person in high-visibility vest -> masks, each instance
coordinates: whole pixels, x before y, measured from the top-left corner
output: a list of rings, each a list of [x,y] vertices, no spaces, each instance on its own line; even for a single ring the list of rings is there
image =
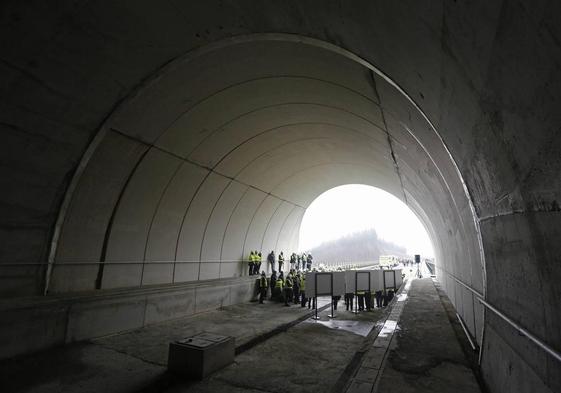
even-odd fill
[[[280,275],[279,276],[276,281],[274,291],[274,296],[277,300],[281,301],[282,299],[282,297],[284,282]]]
[[[278,257],[278,262],[279,272],[280,272],[284,271],[282,270],[284,262],[284,256],[282,251],[281,251]]]
[[[248,258],[249,276],[252,276],[254,272],[254,253],[255,252],[251,251]]]
[[[300,274],[299,272],[297,273],[293,273],[294,275],[293,295],[293,300],[294,304],[298,304],[300,300]]]
[[[257,275],[261,269],[262,260],[262,256],[261,252],[257,252],[256,250],[255,254],[256,262],[256,266],[255,268]]]
[[[305,291],[306,285],[306,280],[305,273],[303,273],[301,274],[300,283],[300,287],[301,303],[301,307],[305,307],[306,305],[306,295]]]
[[[259,301],[260,304],[263,304],[263,301],[266,296],[267,292],[268,284],[266,276],[264,271],[263,271],[260,278],[259,283],[260,292]]]
[[[292,299],[293,289],[293,278],[291,273],[289,273],[286,278],[284,287],[285,297],[285,306],[290,306],[289,303]]]

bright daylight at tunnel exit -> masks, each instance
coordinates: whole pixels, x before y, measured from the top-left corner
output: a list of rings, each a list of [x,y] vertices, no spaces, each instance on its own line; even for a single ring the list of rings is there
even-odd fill
[[[299,236],[299,251],[309,252],[326,265],[343,265],[347,262],[370,264],[377,262],[380,257],[393,257],[397,260],[413,259],[416,253],[434,265],[434,252],[428,235],[424,226],[410,209],[396,197],[378,188],[357,184],[352,184],[336,187],[321,194],[308,207],[302,221]]]
[[[411,0],[302,1],[30,2],[7,0],[0,3],[0,136],[0,234],[0,391],[12,393],[237,392],[314,393],[400,392],[500,393],[561,393],[561,110],[561,2],[493,0],[482,2]]]

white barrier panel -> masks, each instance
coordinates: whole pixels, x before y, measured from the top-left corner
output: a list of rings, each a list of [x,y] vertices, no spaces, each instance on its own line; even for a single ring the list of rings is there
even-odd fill
[[[394,288],[395,286],[395,279],[394,281],[395,274],[393,270],[385,270],[383,271],[384,275],[385,289]]]
[[[355,271],[356,277],[356,291],[368,291],[370,288],[370,284],[369,279],[371,275],[371,271],[363,270],[359,271]]]
[[[340,271],[336,272],[333,272],[333,295],[336,296],[343,296],[345,292],[345,281],[346,276],[345,272],[342,271],[338,272]]]
[[[314,296],[331,295],[332,291],[332,277],[333,279],[332,273],[315,273],[317,288],[314,284],[315,290]]]
[[[403,281],[402,278],[402,269],[396,269],[394,270],[384,270],[385,283],[385,287],[388,288],[399,288]]]
[[[396,288],[399,288],[403,282],[402,273],[402,269],[397,269],[395,270],[396,278]]]
[[[373,292],[379,291],[384,289],[383,275],[383,271],[379,269],[375,270],[371,270],[371,292],[375,293]]]
[[[332,294],[335,296],[342,296],[345,292],[345,272],[306,272],[306,297],[325,296],[329,296]],[[317,282],[317,289],[316,286],[316,280]]]
[[[354,293],[355,291],[355,277],[356,271],[352,270],[349,270],[344,272],[345,276],[345,293]]]
[[[316,292],[315,289],[315,272],[306,272],[306,287],[305,291],[306,293],[306,297],[314,297]]]

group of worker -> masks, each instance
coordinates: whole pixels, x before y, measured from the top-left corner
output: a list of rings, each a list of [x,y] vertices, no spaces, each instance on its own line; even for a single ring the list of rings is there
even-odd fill
[[[394,289],[389,289],[384,295],[384,291],[380,290],[374,292],[366,291],[358,291],[356,292],[358,307],[358,311],[369,311],[373,309],[375,303],[377,308],[381,308],[387,306],[389,302],[393,299],[394,295]],[[352,310],[352,307],[355,293],[345,293],[345,302],[346,310]],[[336,304],[334,308],[336,309]]]
[[[294,271],[302,270],[300,271],[311,270],[313,261],[313,256],[309,253],[303,253],[299,255],[293,252],[289,259],[290,269]],[[261,269],[262,257],[261,252],[255,251],[251,251],[248,260],[249,276],[258,275]],[[283,251],[281,251],[276,259],[275,252],[271,251],[266,258],[271,271],[275,271],[275,263],[278,267],[277,272],[283,272],[285,265],[285,259]]]
[[[262,256],[261,252],[255,251],[251,251],[248,260],[249,276],[256,275],[258,275],[261,267],[262,260]]]
[[[282,271],[278,274],[275,270],[268,279],[263,271],[259,280],[259,303],[263,304],[270,287],[270,299],[279,302],[284,302],[284,306],[290,306],[291,303],[298,304],[302,307],[315,308],[316,299],[311,297],[306,297],[306,273],[303,271],[291,269],[285,277]],[[356,291],[358,311],[371,311],[374,307],[381,308],[387,306],[394,296],[394,289],[389,289],[386,294],[382,289],[374,292],[366,291]],[[353,302],[355,293],[345,293],[344,299],[347,312],[353,309]],[[337,310],[337,306],[342,296],[332,296],[333,309]]]
[[[300,305],[302,308],[308,306],[308,308],[315,307],[315,299],[313,299],[306,297],[306,272],[299,270],[291,269],[285,276],[283,271],[280,271],[278,275],[276,271],[273,271],[269,279],[263,270],[259,282],[259,302],[262,304],[267,295],[270,288],[270,300],[284,303],[287,308],[291,304]]]

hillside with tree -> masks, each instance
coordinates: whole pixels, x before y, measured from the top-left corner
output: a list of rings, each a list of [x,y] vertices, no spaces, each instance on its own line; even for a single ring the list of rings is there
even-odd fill
[[[384,240],[379,237],[375,229],[369,229],[359,232],[353,233],[335,240],[325,242],[309,251],[313,255],[315,263],[351,262],[378,261],[380,255],[394,255],[402,257],[406,256],[406,248]]]

